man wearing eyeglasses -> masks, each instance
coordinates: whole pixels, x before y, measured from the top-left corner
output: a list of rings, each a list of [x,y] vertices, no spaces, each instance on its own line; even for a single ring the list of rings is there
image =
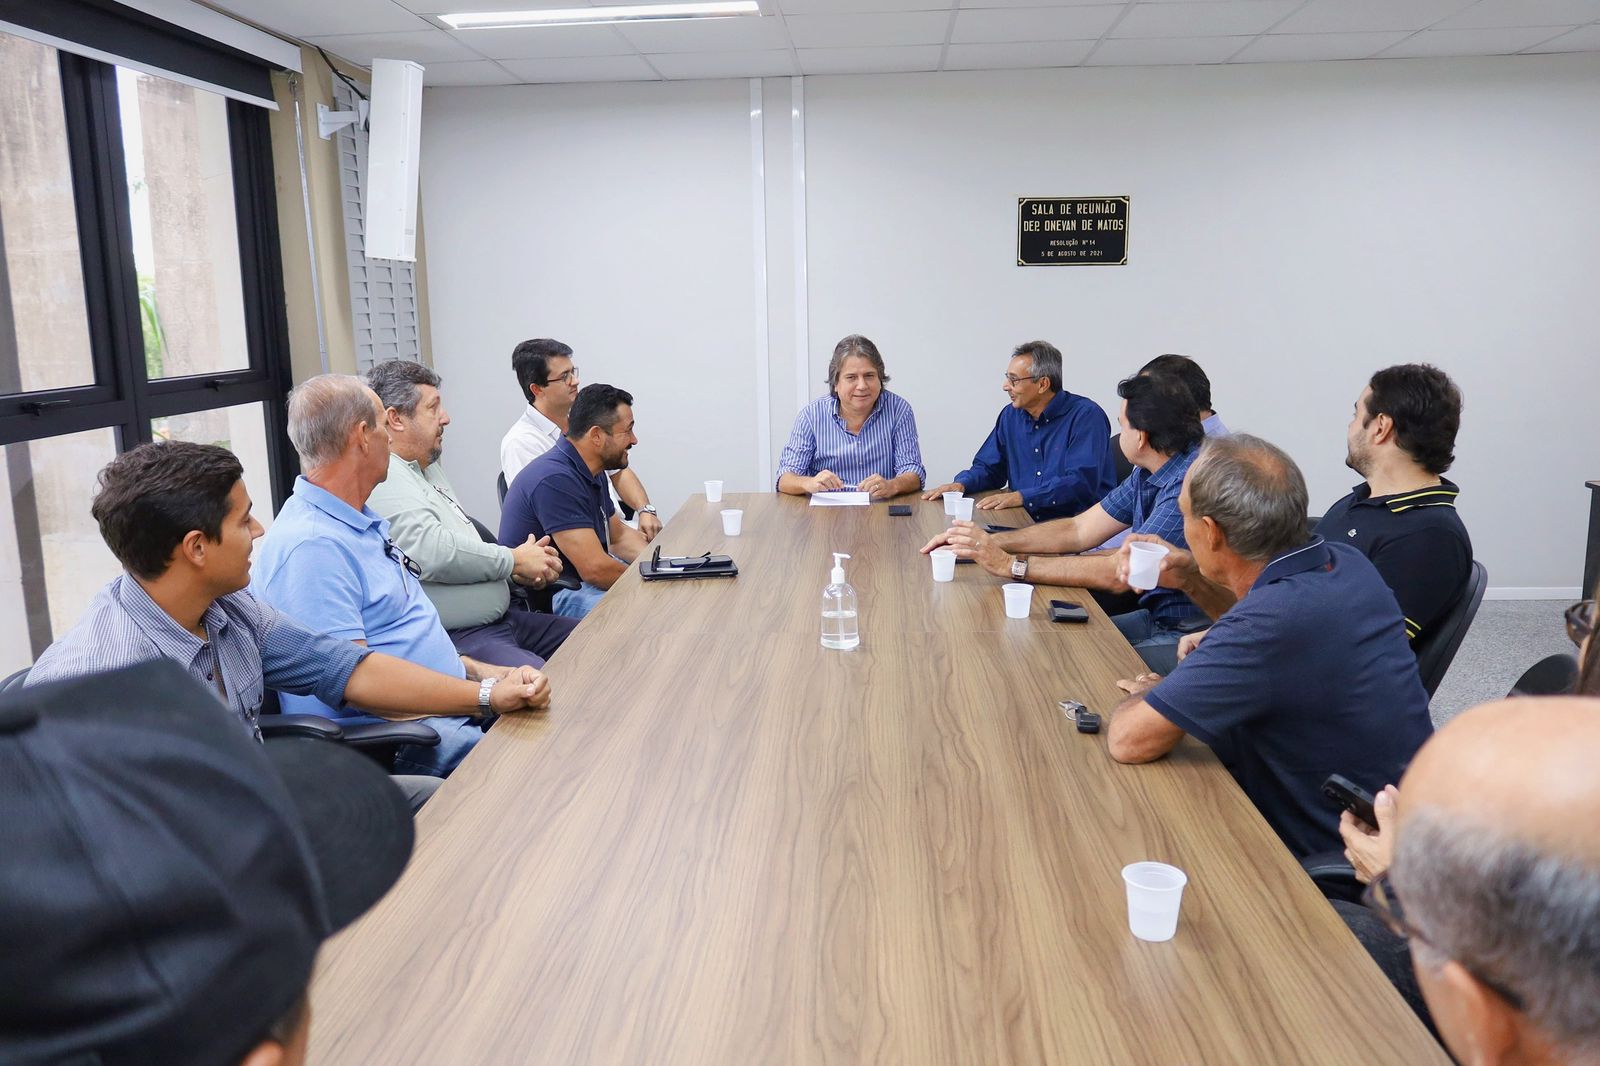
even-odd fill
[[[1023,506],[1036,521],[1079,515],[1104,497],[1117,483],[1108,418],[1096,402],[1063,390],[1061,352],[1046,341],[1031,341],[1015,348],[1001,386],[1010,399],[968,470],[958,473],[953,481],[924,492],[924,500],[937,500],[943,492],[956,491],[972,494],[1009,486],[1009,490],[985,497],[976,504],[982,510]]]
[[[501,448],[502,473],[508,488],[525,466],[554,447],[566,432],[569,414],[580,389],[579,368],[572,362],[573,349],[558,340],[541,338],[524,341],[514,349],[512,362],[527,408],[503,437]],[[638,529],[647,543],[655,538],[663,525],[639,477],[626,467],[610,474],[610,493],[638,515]]]

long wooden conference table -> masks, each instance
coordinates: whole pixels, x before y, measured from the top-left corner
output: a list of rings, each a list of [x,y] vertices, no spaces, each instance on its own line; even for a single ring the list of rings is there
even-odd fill
[[[1106,714],[1120,698],[1114,681],[1142,671],[1141,662],[1087,595],[1039,587],[1028,620],[1005,619],[999,581],[971,565],[937,585],[917,548],[946,524],[940,504],[915,503],[912,517],[889,517],[886,507],[810,508],[800,499],[750,493],[714,504],[692,497],[657,540],[666,554],[731,553],[738,578],[642,583],[635,566],[608,594],[549,665],[553,710],[500,720],[420,814],[415,858],[387,899],[325,948],[313,987],[312,1063],[327,1064],[1094,1063],[1424,1064],[1449,1062],[1209,751],[1192,740],[1151,766],[1114,764],[1101,735],[1079,734],[1055,704],[1071,696]],[[1190,876],[1175,940],[1148,944],[1129,935],[1121,867],[1146,858],[1177,864]],[[852,554],[847,575],[860,596],[861,646],[847,653],[819,646],[819,600],[835,550]],[[1048,622],[1051,595],[1089,605],[1088,625]],[[742,536],[723,537],[719,509],[744,508]],[[1021,510],[989,512],[988,520],[1022,525]]]

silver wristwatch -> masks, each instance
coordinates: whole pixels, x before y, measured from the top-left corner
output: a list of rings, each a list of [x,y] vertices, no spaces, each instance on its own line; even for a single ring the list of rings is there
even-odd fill
[[[1010,567],[1010,574],[1013,579],[1019,581],[1025,580],[1029,566],[1027,557],[1019,555],[1012,560]]]
[[[658,509],[652,504],[647,504],[637,509],[637,513],[642,514],[650,514],[659,517]]]
[[[500,679],[496,677],[489,677],[483,679],[480,683],[478,698],[478,706],[483,716],[490,717],[494,715],[491,705],[491,691]]]

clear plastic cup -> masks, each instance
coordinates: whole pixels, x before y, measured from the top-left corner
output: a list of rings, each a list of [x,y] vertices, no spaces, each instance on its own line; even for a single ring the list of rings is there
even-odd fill
[[[956,564],[956,556],[953,550],[946,548],[938,548],[931,553],[933,580],[937,582],[949,582],[953,580]]]
[[[1032,584],[1008,583],[1002,586],[1004,597],[1005,611],[1007,618],[1022,619],[1027,618],[1030,614],[1033,589]]]
[[[963,493],[959,491],[947,491],[942,494],[944,505],[944,512],[946,516],[955,516],[955,503],[963,497]]]
[[[720,512],[725,536],[737,536],[741,534],[742,520],[742,509],[725,509]]]
[[[969,497],[960,497],[954,503],[953,518],[970,521],[972,520],[975,500]]]
[[[723,481],[719,480],[708,480],[704,483],[707,501],[712,503],[721,502],[723,493]]]
[[[1122,875],[1126,888],[1130,931],[1135,937],[1145,941],[1160,942],[1172,939],[1176,931],[1184,888],[1188,878],[1182,870],[1167,864],[1147,861],[1131,864],[1123,868]]]
[[[1161,560],[1170,552],[1166,546],[1149,542],[1134,541],[1129,544],[1129,563],[1128,584],[1130,588],[1139,591],[1147,591],[1157,588],[1159,584]]]

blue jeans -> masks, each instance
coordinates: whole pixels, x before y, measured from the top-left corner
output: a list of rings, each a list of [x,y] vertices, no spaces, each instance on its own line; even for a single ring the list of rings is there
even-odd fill
[[[393,773],[447,777],[483,735],[486,720],[453,716],[432,716],[421,720],[440,735],[440,743],[433,747],[402,745],[397,750],[393,766]]]
[[[1164,676],[1171,673],[1177,663],[1177,645],[1183,636],[1211,625],[1209,618],[1200,617],[1176,623],[1157,621],[1148,610],[1142,608],[1126,613],[1112,616],[1111,620],[1139,654],[1149,669]]]
[[[560,589],[554,593],[552,599],[552,614],[582,619],[600,602],[605,590],[585,582],[577,590]]]

